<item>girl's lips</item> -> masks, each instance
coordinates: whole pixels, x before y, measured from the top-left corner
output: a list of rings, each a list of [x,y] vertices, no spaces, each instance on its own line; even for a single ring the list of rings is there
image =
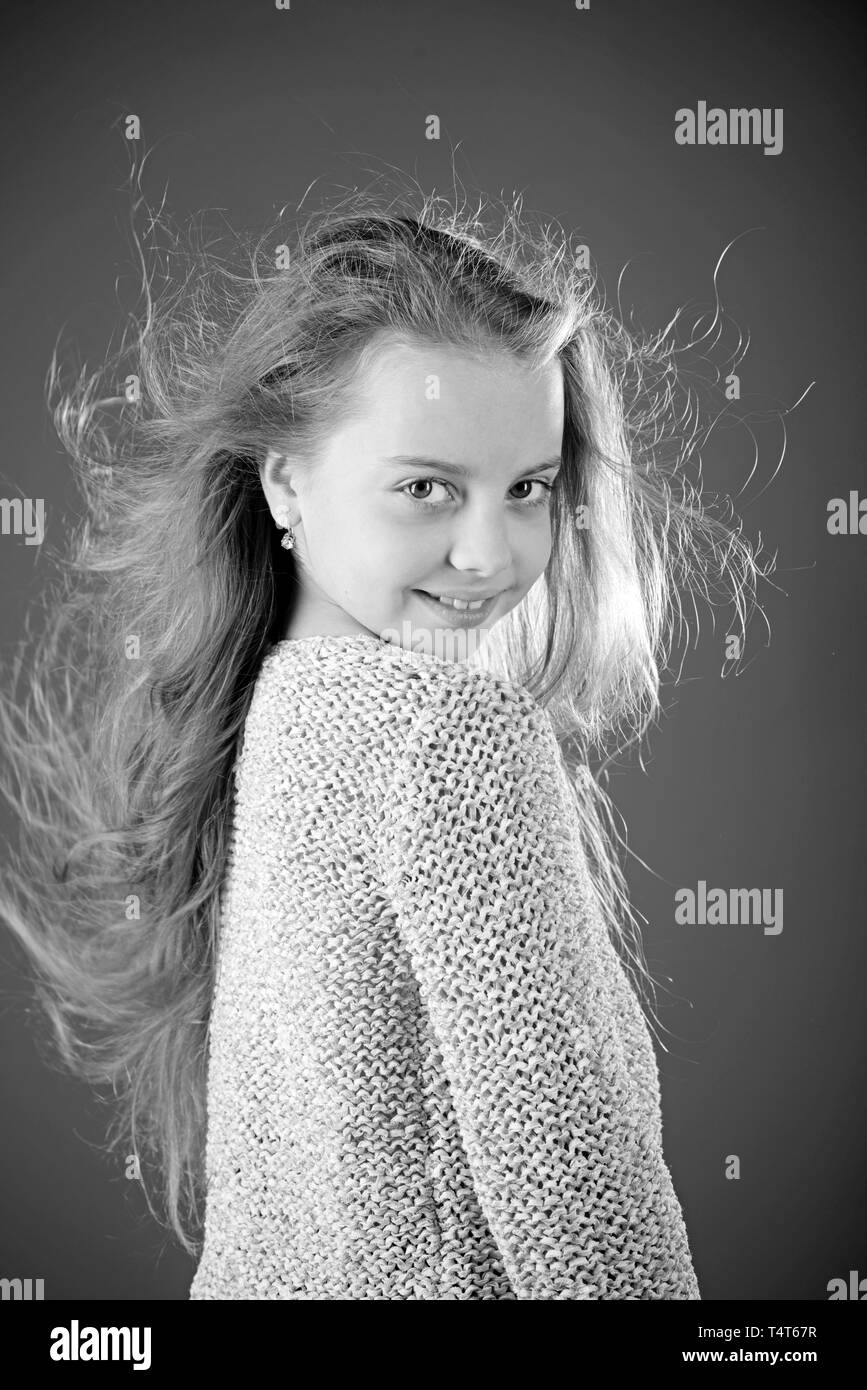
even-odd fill
[[[471,609],[459,609],[447,604],[442,603],[423,590],[413,590],[428,608],[435,612],[441,623],[459,627],[469,627],[478,625],[488,616],[499,598],[499,594],[493,596],[482,603],[480,607]]]

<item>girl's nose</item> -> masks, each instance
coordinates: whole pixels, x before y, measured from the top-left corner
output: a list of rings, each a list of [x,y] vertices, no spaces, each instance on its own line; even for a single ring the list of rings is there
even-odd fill
[[[463,571],[472,571],[482,575],[492,577],[503,574],[509,570],[512,560],[506,518],[490,509],[485,513],[478,509],[474,514],[468,512],[456,523],[453,531],[449,557],[453,568]]]

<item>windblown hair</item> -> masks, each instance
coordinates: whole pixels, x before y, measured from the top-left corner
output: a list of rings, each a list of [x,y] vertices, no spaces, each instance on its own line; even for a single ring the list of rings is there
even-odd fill
[[[172,254],[187,258],[187,274],[170,273],[160,297],[132,220],[142,272],[143,306],[100,368],[64,384],[54,349],[47,382],[48,408],[75,473],[84,509],[45,591],[43,630],[23,638],[0,702],[0,726],[9,768],[3,789],[22,827],[4,879],[0,915],[25,951],[58,1063],[95,1086],[110,1086],[117,1116],[108,1147],[138,1158],[148,1205],[191,1255],[201,1251],[208,1031],[231,812],[232,768],[261,660],[283,631],[297,597],[294,556],[282,549],[262,490],[260,468],[269,448],[301,456],[312,466],[333,428],[353,418],[363,400],[364,373],[385,340],[449,346],[484,357],[505,353],[533,367],[560,360],[565,388],[563,464],[552,499],[553,551],[545,572],[472,660],[526,687],[551,713],[580,810],[590,865],[613,939],[636,983],[650,981],[620,859],[613,805],[601,782],[608,764],[641,738],[660,710],[660,674],[685,631],[684,600],[727,596],[742,634],[755,601],[757,556],[722,507],[716,517],[686,474],[699,437],[692,392],[679,379],[672,323],[657,337],[633,333],[604,305],[594,274],[562,233],[530,224],[518,202],[488,211],[496,230],[438,196],[390,198],[355,192],[296,222],[288,239],[281,217],[256,241],[237,236],[235,265],[173,232]]]

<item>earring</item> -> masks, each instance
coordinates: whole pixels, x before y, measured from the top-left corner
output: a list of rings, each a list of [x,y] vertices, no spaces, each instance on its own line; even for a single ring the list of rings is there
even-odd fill
[[[280,514],[281,519],[277,519],[276,524],[286,529],[286,534],[281,539],[281,546],[289,551],[295,546],[296,538],[294,528],[288,522],[288,509]]]

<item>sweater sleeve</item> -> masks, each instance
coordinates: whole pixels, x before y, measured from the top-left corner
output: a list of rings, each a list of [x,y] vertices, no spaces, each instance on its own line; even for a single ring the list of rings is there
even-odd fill
[[[681,1211],[662,1152],[657,1098],[642,1094],[640,1072],[630,1066],[623,989],[612,987],[612,972],[622,970],[609,941],[563,798],[556,738],[546,714],[526,691],[486,682],[445,689],[416,722],[397,764],[382,828],[385,883],[442,1058],[477,1195],[516,1295],[522,1299],[700,1299]]]

